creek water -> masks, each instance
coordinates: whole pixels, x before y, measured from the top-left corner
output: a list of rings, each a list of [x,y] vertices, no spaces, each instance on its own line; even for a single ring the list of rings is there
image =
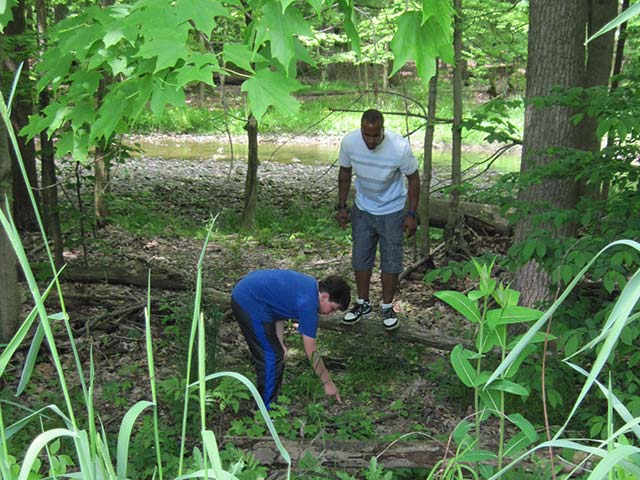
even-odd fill
[[[187,137],[183,138],[169,137],[160,137],[156,138],[143,138],[137,141],[143,151],[142,155],[150,158],[196,160],[210,159],[224,161],[229,161],[231,157],[231,148],[229,143],[224,143],[219,140],[209,140],[198,137]],[[337,158],[339,145],[330,143],[277,143],[259,143],[259,157],[261,161],[269,161],[287,164],[294,163],[299,163],[307,165],[331,165]],[[499,173],[518,171],[520,166],[520,157],[518,153],[507,152],[492,163],[490,169]],[[464,152],[462,156],[463,169],[476,165],[480,169],[492,153]],[[451,162],[451,153],[447,151],[434,151],[434,166],[440,170],[448,170]],[[247,143],[233,143],[233,159],[245,159],[247,155]],[[414,146],[414,155],[420,153]]]

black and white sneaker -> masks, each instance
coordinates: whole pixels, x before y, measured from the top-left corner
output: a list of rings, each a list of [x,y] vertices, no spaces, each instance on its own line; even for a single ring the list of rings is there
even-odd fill
[[[364,316],[369,315],[372,311],[372,307],[368,301],[364,301],[363,303],[356,303],[350,311],[346,313],[341,323],[348,324],[355,324]]]
[[[390,331],[395,329],[399,327],[399,321],[396,313],[392,306],[389,308],[381,308],[381,314],[385,330]]]

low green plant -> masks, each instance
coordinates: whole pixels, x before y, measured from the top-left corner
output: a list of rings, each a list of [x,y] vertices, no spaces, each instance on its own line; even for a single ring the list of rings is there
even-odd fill
[[[475,338],[475,352],[459,344],[451,351],[451,363],[459,379],[468,387],[474,389],[475,427],[475,440],[478,445],[481,439],[481,422],[489,414],[497,415],[499,422],[499,434],[497,458],[497,468],[501,468],[504,457],[512,455],[538,439],[534,426],[519,413],[507,414],[505,407],[505,395],[515,395],[526,398],[529,394],[528,383],[522,384],[514,381],[520,366],[528,356],[536,350],[535,342],[543,341],[545,337],[541,335],[532,340],[528,347],[522,350],[510,369],[504,371],[497,381],[489,385],[487,381],[491,374],[485,367],[484,359],[497,348],[502,361],[519,338],[509,339],[509,327],[534,321],[542,315],[540,311],[524,307],[518,305],[519,293],[490,277],[494,264],[482,265],[473,260],[479,278],[478,287],[465,295],[456,291],[444,291],[436,293],[436,297],[450,305],[476,327]],[[505,437],[507,420],[518,428],[519,432],[507,444]]]

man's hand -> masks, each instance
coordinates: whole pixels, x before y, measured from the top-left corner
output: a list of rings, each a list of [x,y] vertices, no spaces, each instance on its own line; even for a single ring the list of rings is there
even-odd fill
[[[337,211],[336,215],[336,219],[338,223],[341,228],[346,228],[346,227],[349,222],[349,212],[347,208],[342,208]]]
[[[342,403],[337,388],[332,380],[329,380],[328,382],[324,384],[324,388],[325,392],[326,395],[335,397],[335,398],[338,403]]]
[[[414,235],[417,229],[417,221],[416,217],[408,215],[405,219],[403,228],[404,232],[407,236],[408,237],[410,237]]]

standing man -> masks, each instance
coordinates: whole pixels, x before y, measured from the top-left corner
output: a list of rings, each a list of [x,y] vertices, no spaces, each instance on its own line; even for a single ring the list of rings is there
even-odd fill
[[[414,234],[417,227],[416,214],[419,198],[419,183],[418,162],[412,153],[408,141],[394,132],[384,130],[384,117],[378,110],[371,109],[364,112],[361,119],[361,128],[346,135],[342,140],[339,157],[337,220],[344,229],[350,219],[347,204],[352,174],[355,173],[356,199],[351,211],[352,233],[352,265],[355,272],[358,299],[356,305],[344,316],[343,323],[354,324],[372,311],[369,295],[371,275],[377,248],[379,243],[382,285],[382,299],[381,312],[384,328],[390,330],[397,328],[399,323],[393,304],[398,276],[403,270],[403,232],[410,236]],[[408,190],[403,181],[406,175]]]
[[[283,338],[285,319],[293,319],[298,322],[298,330],[302,335],[303,347],[313,369],[323,384],[325,393],[341,401],[338,391],[317,350],[316,337],[318,321],[318,314],[329,314],[339,309],[347,310],[350,300],[350,288],[344,279],[338,276],[330,276],[319,282],[311,276],[290,270],[259,270],[250,273],[241,279],[232,291],[231,300],[232,311],[248,344],[257,375],[257,387],[267,408],[276,400],[282,380],[287,352]]]

